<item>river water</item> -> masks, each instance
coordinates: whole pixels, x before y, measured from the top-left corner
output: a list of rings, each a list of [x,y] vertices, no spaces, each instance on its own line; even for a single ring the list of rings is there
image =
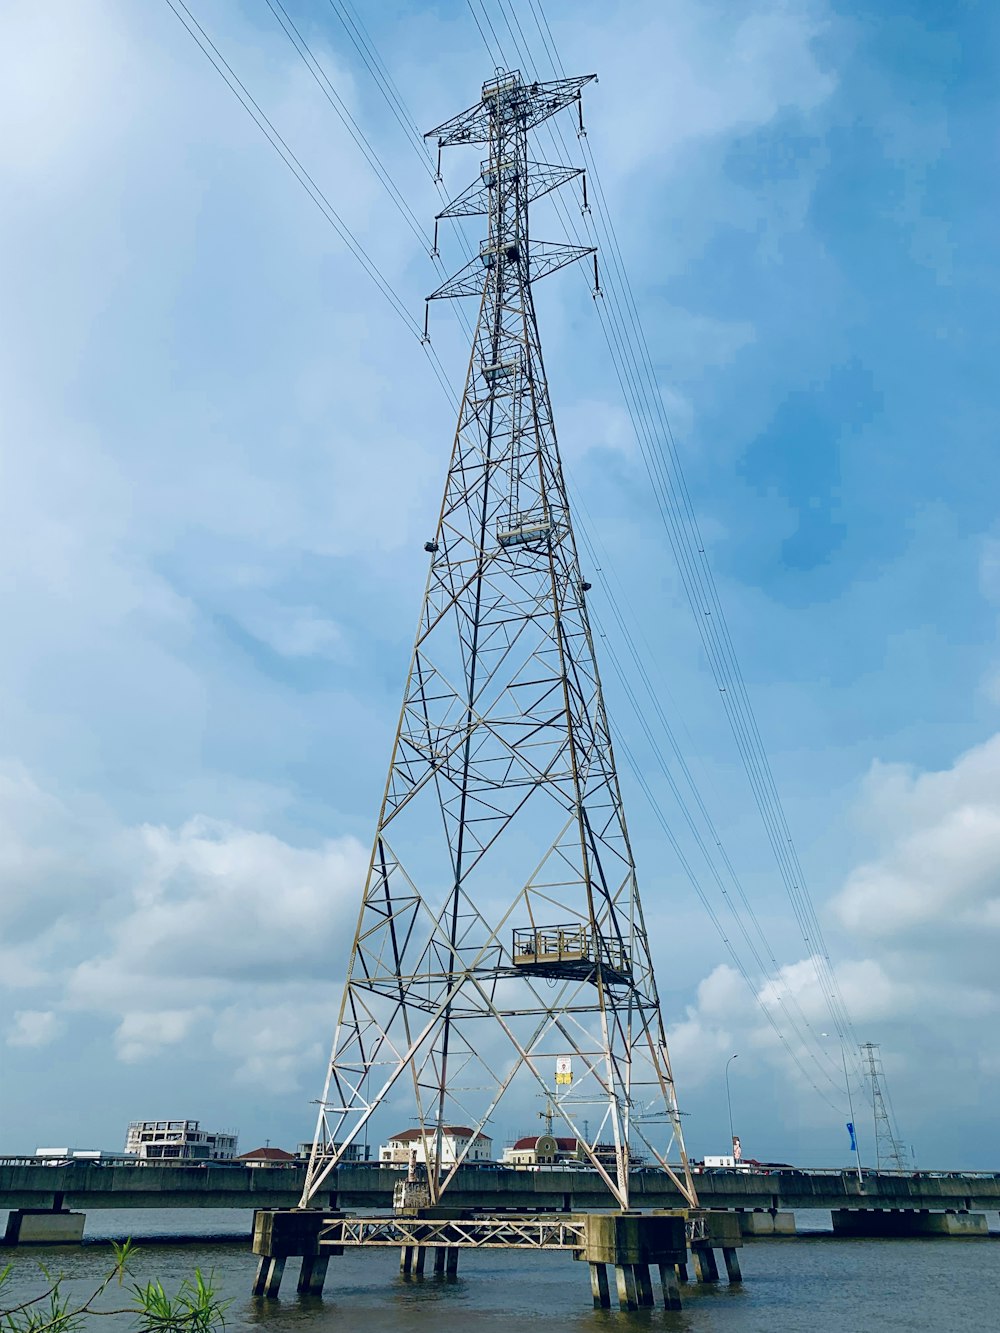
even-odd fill
[[[674,1315],[658,1309],[630,1314],[592,1310],[587,1268],[563,1253],[462,1252],[457,1281],[401,1279],[397,1251],[350,1252],[331,1260],[324,1298],[296,1296],[297,1261],[289,1260],[279,1301],[256,1300],[248,1295],[256,1263],[246,1240],[169,1242],[152,1240],[140,1248],[132,1267],[136,1280],[159,1279],[169,1291],[199,1268],[212,1274],[220,1294],[233,1300],[226,1314],[227,1328],[235,1333],[266,1327],[270,1333],[331,1333],[357,1329],[369,1333],[514,1333],[628,1333],[648,1327],[674,1333],[914,1333],[996,1333],[1000,1328],[1000,1235],[984,1239],[869,1240],[834,1239],[817,1233],[794,1238],[749,1240],[741,1253],[744,1284],[683,1287],[684,1311]],[[0,1307],[15,1304],[45,1287],[39,1261],[51,1272],[64,1273],[73,1292],[89,1291],[107,1269],[110,1251],[101,1244],[80,1247],[19,1249],[2,1255],[13,1267]],[[192,1230],[192,1214],[94,1214],[87,1219],[89,1236],[126,1234],[130,1226],[150,1237]],[[198,1231],[216,1235],[247,1230],[249,1216],[198,1213]],[[118,1321],[93,1321],[111,1333]]]

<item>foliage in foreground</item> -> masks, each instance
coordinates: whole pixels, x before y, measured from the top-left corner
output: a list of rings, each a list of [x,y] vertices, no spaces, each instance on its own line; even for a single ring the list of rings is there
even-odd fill
[[[196,1268],[193,1277],[184,1279],[173,1296],[168,1295],[159,1281],[140,1283],[132,1281],[128,1266],[137,1248],[127,1239],[122,1245],[113,1245],[115,1264],[92,1292],[84,1298],[75,1298],[66,1292],[64,1275],[53,1277],[43,1266],[39,1266],[48,1286],[43,1292],[14,1306],[6,1307],[3,1294],[13,1267],[10,1263],[0,1271],[0,1333],[79,1333],[94,1317],[131,1316],[134,1333],[210,1333],[225,1326],[224,1314],[229,1302],[218,1299],[209,1274],[208,1279]],[[119,1289],[127,1303],[107,1306],[102,1298]]]

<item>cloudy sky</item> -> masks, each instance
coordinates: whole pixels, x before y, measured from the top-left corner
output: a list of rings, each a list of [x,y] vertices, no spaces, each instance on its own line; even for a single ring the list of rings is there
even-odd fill
[[[130,1117],[188,1116],[287,1146],[310,1134],[419,600],[454,419],[423,351],[162,0],[9,0],[0,19],[0,466],[0,1023],[0,1149],[120,1145]],[[1000,1087],[1000,707],[997,336],[997,13],[986,3],[723,0],[547,0],[545,9],[567,70],[600,73],[586,103],[589,136],[740,662],[858,1041],[880,1042],[901,1132],[922,1165],[996,1165],[991,1134]],[[609,586],[780,970],[740,975],[630,771],[623,778],[691,1149],[722,1152],[728,1128],[722,1072],[731,1053],[734,1113],[750,1155],[835,1164],[848,1156],[839,1048],[700,645],[586,281],[564,272],[538,293],[546,356],[567,471],[604,577],[592,596],[607,653],[628,656],[605,589]],[[189,8],[418,322],[438,273],[262,0],[189,0]],[[354,3],[421,130],[473,102],[494,65],[465,1]],[[433,185],[328,0],[284,0],[322,66],[422,225],[441,207]],[[612,719],[684,848],[685,823],[615,671],[605,670]],[[451,310],[434,309],[433,343],[454,385],[464,371],[463,332]],[[786,1014],[805,1015],[822,1053],[799,1051]],[[501,46],[512,47],[498,0],[485,0]],[[449,191],[465,187],[469,162],[445,163]],[[532,6],[513,1],[542,64]],[[710,902],[719,892],[688,847]],[[445,267],[464,260],[447,234]],[[497,1139],[525,1130],[500,1118]]]

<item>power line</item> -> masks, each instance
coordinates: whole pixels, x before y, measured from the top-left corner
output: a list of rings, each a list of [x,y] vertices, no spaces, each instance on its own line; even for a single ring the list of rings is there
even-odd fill
[[[658,418],[660,430],[648,438],[644,458],[682,577],[751,786],[795,916],[809,951],[837,1031],[843,1036],[853,1030],[773,776],[704,547],[684,473],[656,381],[651,357],[592,150],[584,135],[584,151],[596,189],[598,239],[611,261],[612,319],[619,342],[616,350],[609,337],[609,351],[627,354],[633,370],[630,378],[638,416]],[[531,65],[528,43],[510,0],[496,0],[521,58]],[[563,68],[540,0],[530,0],[536,23],[555,73],[560,74]],[[506,16],[508,9],[522,41],[523,51]],[[659,438],[665,443],[669,470],[659,448]],[[625,320],[615,281],[624,295]]]
[[[253,120],[277,154],[363,268],[408,330],[423,342],[422,331],[407,309],[404,303],[326,196],[263,111],[183,0],[164,0],[167,5]],[[425,347],[432,370],[450,402],[455,401],[444,371],[436,352],[425,343]]]

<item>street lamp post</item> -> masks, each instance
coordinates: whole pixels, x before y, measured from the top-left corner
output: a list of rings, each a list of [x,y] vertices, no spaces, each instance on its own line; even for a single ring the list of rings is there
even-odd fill
[[[727,1062],[725,1070],[725,1078],[729,1119],[731,1146],[735,1148],[735,1138],[731,1098],[729,1078],[729,1072],[732,1061],[738,1058],[738,1053],[734,1053]]]

